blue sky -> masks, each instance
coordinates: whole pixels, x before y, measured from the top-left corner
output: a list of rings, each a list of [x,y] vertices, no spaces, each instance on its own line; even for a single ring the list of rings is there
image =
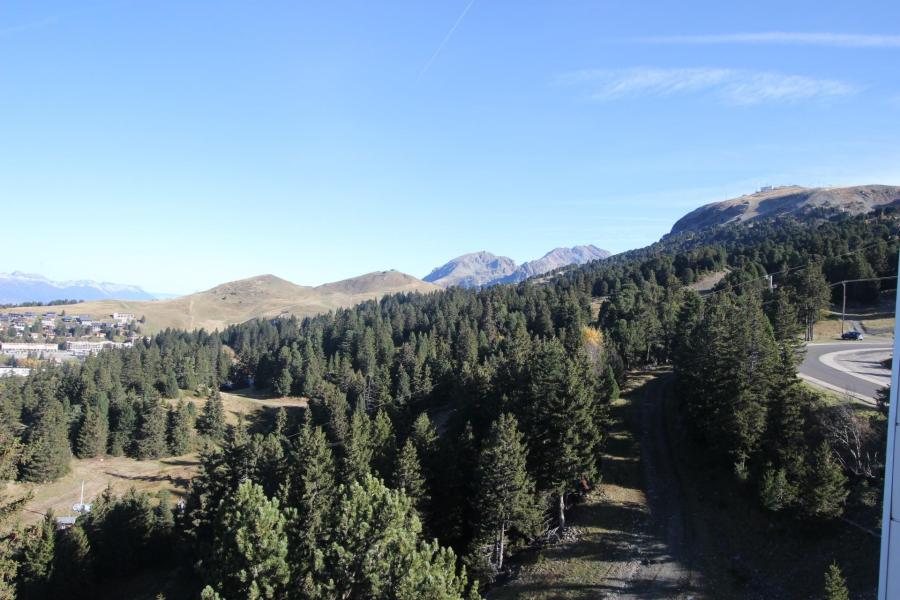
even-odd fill
[[[617,252],[655,241],[688,209],[773,184],[831,185],[900,182],[900,3],[894,2],[516,2],[473,0],[394,2],[232,2],[119,1],[51,2],[7,0],[0,7],[0,201],[3,210],[1,271],[24,270],[60,279],[89,278],[139,284],[155,292],[189,292],[241,277],[270,272],[302,284],[318,284],[390,267],[419,276],[458,254],[484,249],[523,261],[555,247],[591,243]]]

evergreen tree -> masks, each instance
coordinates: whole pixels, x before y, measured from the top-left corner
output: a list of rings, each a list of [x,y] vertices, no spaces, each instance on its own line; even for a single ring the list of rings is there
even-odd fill
[[[829,567],[825,574],[824,593],[824,600],[849,600],[850,596],[845,579],[839,567],[836,563],[832,563]]]
[[[823,441],[812,455],[804,490],[803,509],[807,516],[823,519],[832,519],[842,515],[849,491],[847,487],[847,478],[835,457],[832,449],[828,443]]]
[[[201,600],[223,600],[221,596],[217,593],[213,587],[208,585],[203,588],[200,596]]]
[[[394,463],[397,452],[396,439],[392,422],[385,409],[380,409],[372,422],[371,433],[371,442],[373,454],[372,459],[373,471],[384,481],[388,480],[393,470]]]
[[[87,536],[83,528],[78,524],[59,533],[57,539],[53,567],[53,588],[57,597],[91,598],[92,572],[92,557]]]
[[[54,561],[55,539],[55,518],[52,511],[48,512],[40,523],[29,528],[26,532],[24,537],[18,579],[18,588],[22,598],[45,598],[48,591]]]
[[[107,419],[97,408],[87,404],[84,408],[75,444],[75,453],[78,458],[93,458],[104,453],[106,449],[107,439]]]
[[[16,592],[15,583],[19,566],[16,557],[17,543],[13,536],[4,536],[0,541],[0,600],[14,600]],[[17,469],[17,465],[22,453],[22,445],[20,441],[14,434],[11,427],[4,420],[0,419],[0,484],[4,484],[15,477]],[[8,522],[22,507],[31,498],[31,494],[12,501],[7,501],[5,494],[0,493],[0,526],[6,527]]]
[[[618,399],[620,395],[620,389],[615,376],[615,373],[611,365],[606,365],[605,371],[602,379],[600,396],[608,401],[612,401]]]
[[[792,303],[798,307],[801,328],[808,324],[813,325],[819,320],[823,310],[829,307],[831,296],[831,289],[823,273],[823,264],[817,261],[809,264],[792,275],[789,281],[789,290],[792,296]]]
[[[273,426],[273,435],[283,440],[287,434],[288,420],[287,413],[284,407],[279,407],[276,413]]]
[[[166,441],[167,415],[160,402],[155,399],[148,399],[144,401],[137,437],[135,441],[135,457],[140,460],[155,459],[165,455],[167,448]]]
[[[46,399],[39,404],[34,421],[26,436],[26,453],[20,469],[21,479],[32,482],[45,482],[55,480],[68,472],[71,453],[69,444],[67,423],[62,405],[54,399]]]
[[[322,383],[319,389],[319,393],[321,398],[320,403],[325,410],[328,427],[328,431],[332,440],[338,444],[344,444],[349,432],[348,414],[350,409],[346,394],[332,384],[328,383]]]
[[[466,575],[456,573],[456,560],[452,550],[439,548],[436,544],[424,544],[419,538],[421,526],[410,501],[402,492],[389,490],[376,478],[368,476],[360,482],[352,483],[345,491],[339,507],[333,513],[331,542],[326,549],[324,574],[327,578],[328,596],[340,598],[393,598],[399,600],[417,600],[423,598],[447,600],[462,599],[466,586]]]
[[[403,447],[398,455],[392,483],[394,489],[403,491],[410,500],[415,508],[422,514],[429,500],[426,482],[422,474],[415,445],[411,439],[407,439]]]
[[[284,368],[275,380],[275,392],[280,396],[290,396],[293,384],[293,378],[289,369]]]
[[[793,501],[795,493],[788,481],[786,473],[784,469],[776,469],[769,467],[765,472],[761,480],[759,493],[761,502],[764,507],[769,510],[775,512],[779,511],[789,506]]]
[[[239,485],[236,491],[222,502],[218,511],[214,548],[215,552],[213,563],[216,571],[215,589],[225,598],[269,599],[282,598],[285,592],[289,574],[287,559],[288,549],[287,538],[284,531],[285,519],[279,508],[277,499],[267,499],[262,487],[247,480]]]
[[[349,430],[344,445],[343,468],[344,480],[349,481],[359,480],[370,473],[370,467],[373,455],[373,449],[371,441],[371,421],[363,410],[357,410],[352,414]]]
[[[322,582],[313,577],[323,569],[323,558],[320,548],[326,537],[326,519],[335,502],[335,461],[325,433],[320,427],[313,428],[309,419],[306,419],[300,433],[286,481],[281,494],[285,498],[286,510],[289,520],[287,528],[290,546],[290,554],[293,564],[291,586],[306,598],[316,598]]]
[[[163,381],[164,382],[162,391],[166,398],[175,399],[180,396],[180,391],[177,378],[174,371],[169,370]]]
[[[511,532],[528,533],[535,523],[535,517],[538,512],[535,507],[534,485],[529,476],[526,466],[526,448],[514,416],[504,413],[493,426],[480,456],[476,479],[477,496],[475,503],[480,519],[480,527],[493,543],[493,562],[497,571],[502,569],[506,550],[506,539]]]
[[[217,441],[221,441],[224,436],[226,428],[224,407],[220,395],[217,390],[206,400],[201,414],[197,420],[197,428],[199,432]]]
[[[591,481],[596,476],[597,458],[602,437],[596,422],[596,391],[587,361],[581,354],[570,361],[562,344],[556,338],[540,343],[531,366],[527,404],[524,408],[529,440],[531,444],[529,456],[540,487],[554,493],[558,506],[558,518],[560,529],[565,527],[565,493],[578,487],[582,480]]]
[[[170,407],[168,411],[167,428],[167,438],[168,450],[171,455],[178,456],[185,454],[190,451],[192,444],[193,432],[192,419],[186,404],[180,399],[176,407]]]

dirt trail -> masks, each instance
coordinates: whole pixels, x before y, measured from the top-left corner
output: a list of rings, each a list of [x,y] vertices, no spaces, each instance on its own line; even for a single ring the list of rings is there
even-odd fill
[[[524,563],[514,579],[488,593],[490,600],[625,599],[700,599],[700,579],[693,567],[695,557],[691,555],[692,529],[686,525],[677,476],[666,441],[662,400],[665,383],[653,375],[632,377],[624,396],[612,404],[609,436],[602,459],[603,480],[585,500],[571,509],[568,521],[577,534],[574,540],[547,547],[519,559]]]
[[[692,550],[693,531],[685,515],[682,486],[672,455],[665,424],[664,397],[664,382],[657,379],[651,379],[642,386],[642,394],[635,394],[636,405],[633,419],[639,427],[641,477],[649,514],[637,526],[633,533],[635,542],[630,552],[608,576],[612,589],[606,597],[625,600],[659,598],[700,599],[700,576],[694,569],[695,557]]]

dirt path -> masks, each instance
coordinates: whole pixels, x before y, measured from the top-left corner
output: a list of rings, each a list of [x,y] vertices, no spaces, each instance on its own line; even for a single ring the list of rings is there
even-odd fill
[[[695,560],[692,551],[692,529],[685,515],[682,486],[672,455],[665,424],[663,381],[654,378],[645,382],[633,395],[634,409],[632,427],[639,430],[641,478],[648,512],[634,533],[635,545],[610,574],[611,593],[606,597],[625,600],[658,598],[691,599],[701,598],[699,576],[694,569]]]
[[[633,379],[628,391],[611,408],[612,423],[602,462],[603,481],[584,501],[571,509],[568,522],[579,533],[575,540],[547,547],[520,558],[524,563],[514,580],[488,594],[489,599],[552,599],[567,598],[590,599],[699,599],[699,578],[691,566],[691,528],[686,527],[680,494],[672,494],[679,486],[667,446],[661,400],[664,383],[651,376],[638,376]]]

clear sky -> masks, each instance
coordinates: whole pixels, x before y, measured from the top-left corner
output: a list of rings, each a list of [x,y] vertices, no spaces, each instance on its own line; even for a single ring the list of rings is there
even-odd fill
[[[71,1],[5,0],[0,5],[0,200],[3,250],[0,271],[23,270],[58,279],[87,278],[137,284],[155,292],[190,292],[241,277],[271,272],[301,284],[318,284],[390,267],[419,276],[458,254],[484,249],[522,261],[537,257],[553,247],[590,243],[616,252],[644,245],[666,233],[677,218],[695,206],[748,192],[767,184],[829,185],[900,182],[900,2],[681,2],[438,0],[420,1]]]

